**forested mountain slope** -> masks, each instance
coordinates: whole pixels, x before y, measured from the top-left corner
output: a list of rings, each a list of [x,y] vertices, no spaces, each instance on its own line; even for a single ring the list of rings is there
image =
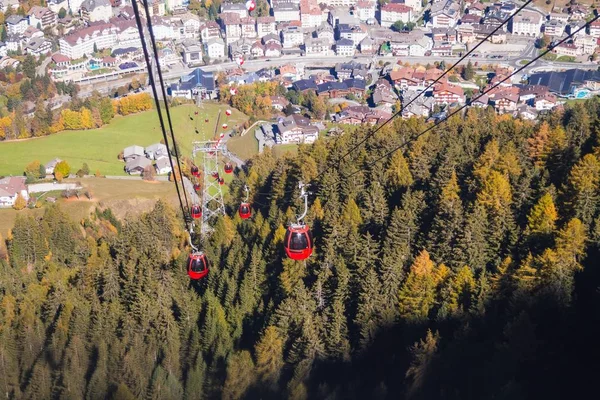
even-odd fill
[[[471,108],[463,118],[455,118],[417,139],[382,163],[366,168],[374,160],[421,131],[427,125],[421,120],[394,121],[360,149],[339,160],[362,136],[344,136],[301,148],[298,155],[277,160],[268,152],[254,159],[232,184],[229,215],[234,215],[245,183],[251,188],[254,215],[251,220],[226,217],[216,222],[214,233],[201,244],[213,264],[207,279],[191,283],[185,272],[185,232],[177,213],[159,201],[153,211],[136,220],[117,221],[107,209],[76,225],[59,208],[49,208],[42,219],[19,218],[10,236],[0,243],[0,389],[4,398],[48,399],[311,398],[346,399],[350,398],[479,399],[575,398],[594,386],[599,349],[596,343],[600,330],[599,220],[600,164],[600,103],[596,100],[568,107],[535,124]],[[286,225],[301,211],[298,182],[310,183],[310,207],[307,218],[316,240],[316,252],[306,263],[285,259],[282,244]]]

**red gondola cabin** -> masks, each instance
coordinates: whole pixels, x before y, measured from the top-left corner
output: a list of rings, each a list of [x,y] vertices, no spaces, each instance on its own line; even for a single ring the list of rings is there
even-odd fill
[[[200,175],[199,170],[199,168],[197,166],[193,165],[191,167],[191,174],[194,176],[198,177]]]
[[[219,183],[220,185],[224,185],[224,178],[219,178]]]
[[[224,167],[224,170],[226,174],[231,174],[233,171],[233,167],[231,163],[226,163]]]
[[[246,219],[250,218],[251,214],[251,209],[249,203],[242,202],[239,208],[239,214],[242,219]]]
[[[195,183],[193,186],[195,191],[199,191],[201,187],[202,186],[198,183]]]
[[[305,260],[312,254],[313,248],[313,240],[311,232],[308,226],[303,224],[293,224],[288,227],[284,240],[284,245],[285,251],[288,257],[294,260]]]
[[[202,217],[202,210],[200,206],[198,205],[193,205],[191,209],[191,215],[193,219],[198,219]]]
[[[196,280],[201,279],[207,275],[209,270],[209,265],[208,260],[205,254],[201,252],[195,252],[189,255],[188,262],[188,274],[191,280]]]

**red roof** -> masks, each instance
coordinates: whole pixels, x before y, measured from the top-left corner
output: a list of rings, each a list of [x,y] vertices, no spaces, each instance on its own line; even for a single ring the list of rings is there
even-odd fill
[[[58,53],[53,55],[52,56],[52,61],[56,63],[69,62],[70,60],[70,58],[62,54]]]
[[[381,9],[381,11],[401,13],[408,13],[412,11],[413,10],[409,7],[403,4],[395,3],[391,3],[384,5]]]

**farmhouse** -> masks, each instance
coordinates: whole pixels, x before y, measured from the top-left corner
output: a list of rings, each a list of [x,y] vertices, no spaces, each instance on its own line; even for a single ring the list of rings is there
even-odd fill
[[[29,199],[27,188],[25,184],[26,177],[7,177],[0,180],[0,207],[11,207],[14,205],[18,195],[20,194],[25,200]]]
[[[168,157],[168,151],[166,145],[161,143],[157,143],[148,146],[145,148],[145,152],[148,158],[150,159],[159,160],[159,159]]]
[[[157,160],[155,166],[156,171],[158,175],[169,174],[172,170],[168,158],[164,157]]]
[[[131,175],[135,174],[139,174],[141,175],[146,167],[151,165],[151,161],[144,157],[139,157],[134,159],[130,159],[125,166],[125,171]]]
[[[50,175],[54,173],[54,170],[57,164],[62,161],[61,159],[57,158],[55,158],[47,163],[44,167],[45,169],[45,173],[48,175]]]
[[[144,148],[140,146],[135,145],[127,147],[123,151],[123,159],[126,163],[133,160],[140,158],[145,158]]]

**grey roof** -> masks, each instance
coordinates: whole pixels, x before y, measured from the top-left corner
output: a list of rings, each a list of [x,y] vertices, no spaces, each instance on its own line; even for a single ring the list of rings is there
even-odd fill
[[[306,90],[311,89],[317,90],[317,86],[315,82],[313,80],[303,79],[297,81],[293,83],[294,88],[298,91],[302,91]]]
[[[353,41],[349,39],[341,38],[335,42],[336,46],[352,46],[353,48],[354,44]]]
[[[57,164],[62,161],[61,159],[57,158],[55,158],[44,165],[45,168],[54,168],[56,165]]]
[[[125,168],[126,171],[130,171],[134,169],[139,168],[143,169],[148,166],[151,165],[151,161],[148,159],[144,157],[139,157],[134,159],[127,162]]]
[[[168,167],[170,170],[170,163],[168,158],[161,158],[157,160],[156,161],[156,168],[159,169],[163,169]]]
[[[593,81],[600,82],[600,71],[594,70],[570,69],[570,70],[558,72],[554,71],[550,72],[544,72],[532,74],[529,79],[529,85],[540,85],[547,86],[551,92],[557,93],[563,95],[569,94],[575,88],[587,81]]]
[[[8,17],[5,21],[6,24],[11,24],[15,25],[19,23],[23,20],[28,20],[27,17],[22,16],[20,15],[16,15],[16,14]]]
[[[140,146],[136,145],[133,145],[128,147],[123,150],[123,157],[138,156],[143,156],[144,154],[144,148]]]
[[[154,152],[167,151],[167,148],[165,144],[161,143],[156,143],[146,147],[145,150],[146,153],[150,152]]]
[[[98,7],[105,6],[111,7],[109,0],[85,0],[81,5],[80,7],[89,11],[93,10]]]
[[[212,72],[205,71],[200,68],[196,68],[193,72],[186,76],[181,78],[181,83],[176,83],[171,85],[171,90],[191,90],[198,87],[204,88],[208,90],[215,90],[215,81],[214,76]]]

